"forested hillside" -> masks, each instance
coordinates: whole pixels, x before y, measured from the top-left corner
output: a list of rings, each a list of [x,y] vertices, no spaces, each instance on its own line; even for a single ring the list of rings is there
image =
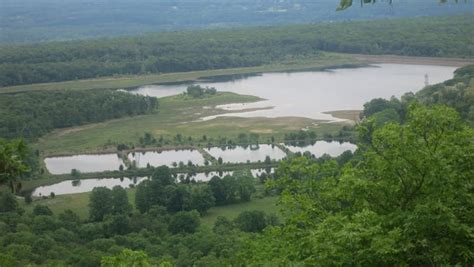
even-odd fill
[[[5,45],[0,47],[0,86],[81,79],[115,75],[132,74],[163,73],[238,67],[255,66],[277,62],[297,61],[304,58],[317,57],[320,51],[328,51],[349,53],[390,54],[416,56],[451,57],[474,57],[472,17],[467,16],[447,17],[332,23],[257,28],[152,34],[135,37],[129,37],[72,42],[57,42],[44,44],[15,46]]]
[[[135,95],[124,92],[120,92],[109,90],[92,90],[88,91],[70,91],[36,92],[22,93],[11,95],[3,95],[0,99],[0,138],[21,138],[34,139],[54,129],[74,126],[103,121],[112,119],[149,113],[153,111],[158,107],[157,98]]]
[[[416,93],[416,97],[423,103],[427,105],[441,104],[446,105],[455,109],[459,112],[462,118],[472,125],[474,125],[474,65],[470,65],[456,70],[454,78],[443,83],[429,86]]]
[[[164,0],[136,0],[132,2],[127,0],[70,0],[66,1],[52,0],[0,0],[0,43],[38,42],[56,40],[65,40],[123,35],[132,35],[145,32],[172,31],[187,29],[198,29],[231,27],[253,25],[282,25],[286,24],[352,20],[461,14],[472,13],[473,2],[455,4],[450,2],[442,6],[438,5],[438,0],[424,1],[400,0],[393,0],[391,6],[383,4],[379,5],[367,6],[363,9],[355,8],[341,12],[335,12],[339,0],[319,0],[315,1],[299,0],[284,1],[270,0],[198,0],[186,1]]]

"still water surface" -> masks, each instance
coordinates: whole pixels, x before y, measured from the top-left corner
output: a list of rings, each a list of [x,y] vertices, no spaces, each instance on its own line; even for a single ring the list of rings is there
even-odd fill
[[[149,164],[154,167],[165,165],[169,167],[173,167],[173,163],[180,164],[178,163],[183,162],[186,166],[189,160],[195,165],[204,165],[205,158],[196,150],[166,150],[168,151],[155,152],[157,151],[137,152],[131,153],[127,156],[131,162],[135,161],[138,168],[145,168]]]
[[[203,182],[207,182],[213,178],[215,176],[222,178],[228,175],[233,175],[234,171],[224,171],[220,172],[216,171],[210,171],[212,172],[202,173],[196,173],[192,174],[182,173],[177,174],[177,180],[178,182],[182,182],[186,180],[188,178],[191,180],[199,181]]]
[[[115,186],[120,186],[124,188],[129,188],[131,184],[135,186],[149,178],[147,177],[139,177],[135,178],[114,178],[92,179],[83,179],[63,181],[52,185],[42,186],[35,189],[32,194],[34,197],[49,196],[52,191],[56,195],[72,194],[90,192],[96,187],[106,187],[111,189]],[[198,182],[208,182],[212,177],[217,176],[222,178],[228,175],[233,175],[234,171],[212,171],[205,173],[197,173],[191,174],[183,173],[179,173],[175,175],[177,182],[184,182],[188,177],[191,181],[193,179]],[[258,178],[262,173],[266,173],[266,169],[251,169],[252,177]],[[270,173],[274,173],[274,168],[271,168]]]
[[[99,155],[79,155],[60,157],[50,157],[45,159],[45,163],[48,170],[51,174],[66,174],[71,173],[71,170],[74,169],[84,173],[91,172],[98,172],[119,170],[120,165],[124,164],[121,158],[119,158],[117,154],[101,154]]]
[[[348,69],[340,69],[329,71],[316,71],[285,73],[266,73],[249,77],[217,82],[204,81],[195,83],[204,86],[216,87],[218,91],[226,91],[257,96],[268,100],[255,103],[247,104],[240,108],[274,107],[271,109],[229,114],[225,116],[255,117],[278,117],[293,116],[327,120],[334,120],[332,116],[322,112],[341,110],[361,110],[364,103],[374,98],[389,98],[393,96],[399,97],[408,91],[416,92],[424,87],[426,74],[430,84],[438,83],[452,78],[455,68],[443,66],[392,64],[379,64],[371,67]],[[132,93],[160,97],[183,93],[189,84],[175,84],[173,85],[156,85],[144,86],[131,91]],[[221,108],[234,110],[240,107],[237,105],[221,106]],[[208,117],[209,120],[215,117]]]
[[[32,194],[33,197],[49,196],[52,192],[56,195],[72,194],[90,192],[96,187],[106,187],[111,189],[115,186],[120,186],[124,188],[129,188],[131,184],[136,185],[148,178],[144,177],[139,177],[137,178],[114,178],[92,179],[70,180],[63,181],[56,184],[46,186],[42,186],[35,189]]]
[[[335,141],[330,142],[324,141],[316,141],[313,145],[303,146],[299,146],[285,145],[291,152],[297,153],[298,152],[303,153],[308,151],[316,157],[320,157],[326,153],[332,157],[336,157],[349,149],[352,153],[357,149],[357,145],[347,142],[342,142],[342,143]]]
[[[257,147],[250,147],[252,146],[244,147],[240,146],[229,148],[214,147],[205,149],[207,152],[217,159],[221,157],[224,163],[244,163],[248,161],[253,162],[264,161],[267,155],[272,159],[280,160],[286,157],[286,153],[276,146],[265,144],[261,144]]]

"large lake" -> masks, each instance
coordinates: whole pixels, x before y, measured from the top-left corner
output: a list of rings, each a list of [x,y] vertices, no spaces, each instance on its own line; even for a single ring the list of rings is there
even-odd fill
[[[255,117],[261,116],[266,117],[279,117],[290,116],[305,117],[315,119],[334,120],[332,116],[322,112],[341,110],[360,110],[366,102],[374,98],[389,98],[393,96],[399,97],[407,92],[415,92],[424,88],[426,75],[430,84],[438,83],[452,78],[455,67],[423,65],[379,64],[370,67],[347,69],[338,69],[330,71],[316,71],[285,73],[270,73],[218,82],[205,81],[195,83],[204,86],[216,87],[218,91],[228,91],[241,94],[254,95],[268,100],[240,106],[233,105],[220,107],[226,109],[265,107],[272,107],[274,108],[249,112],[226,114],[228,116]],[[130,92],[134,93],[158,97],[180,94],[185,91],[188,84],[178,84],[176,85],[157,85],[143,86]]]

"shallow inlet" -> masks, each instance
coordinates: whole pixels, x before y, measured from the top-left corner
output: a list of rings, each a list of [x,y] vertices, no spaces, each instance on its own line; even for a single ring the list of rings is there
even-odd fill
[[[454,67],[423,65],[393,64],[379,64],[371,67],[344,69],[339,69],[328,71],[315,71],[284,73],[265,73],[258,75],[219,82],[197,82],[198,85],[214,87],[221,91],[227,91],[241,94],[257,96],[268,100],[260,102],[241,105],[242,109],[249,108],[275,107],[270,109],[219,115],[220,116],[258,117],[284,117],[289,116],[304,117],[319,120],[335,120],[332,116],[323,112],[339,110],[361,110],[364,103],[374,98],[389,98],[393,96],[399,97],[407,92],[415,92],[425,87],[425,74],[430,84],[438,83],[453,77]],[[160,97],[184,93],[189,83],[169,85],[149,85],[130,91],[132,93]],[[224,109],[238,110],[239,106],[237,104],[220,107]],[[211,119],[216,117],[204,118]]]

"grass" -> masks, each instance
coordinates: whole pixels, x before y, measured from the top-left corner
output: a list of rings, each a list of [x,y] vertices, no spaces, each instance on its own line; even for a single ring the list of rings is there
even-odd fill
[[[259,199],[255,198],[248,202],[216,207],[211,208],[206,215],[201,218],[202,224],[207,225],[212,227],[219,216],[223,216],[229,219],[233,219],[237,217],[240,213],[244,211],[257,210],[270,214],[272,213],[279,214],[279,210],[277,205],[277,201],[278,197],[267,197]]]
[[[255,133],[259,134],[261,142],[267,141],[273,136],[278,140],[282,140],[285,133],[297,131],[305,127],[320,134],[329,133],[334,134],[341,128],[341,124],[334,123],[326,124],[307,118],[286,117],[274,118],[256,118],[222,117],[207,121],[197,121],[202,117],[215,115],[229,111],[205,108],[206,107],[239,102],[254,102],[262,99],[257,97],[226,92],[219,92],[216,96],[200,99],[191,99],[182,95],[167,97],[160,99],[160,107],[158,113],[114,120],[66,129],[57,130],[39,139],[35,146],[41,152],[43,157],[54,155],[64,155],[82,153],[104,152],[108,151],[115,152],[117,144],[126,144],[137,145],[141,136],[148,132],[157,138],[161,136],[167,140],[172,140],[179,133],[186,139],[191,136],[193,140],[200,140],[204,134],[209,139],[216,141],[223,137],[234,139],[241,133]]]
[[[87,192],[85,193],[72,194],[64,195],[59,195],[54,198],[40,199],[35,199],[32,204],[27,204],[22,200],[20,200],[21,206],[27,212],[32,212],[35,205],[46,205],[52,210],[55,215],[59,214],[68,209],[69,209],[76,213],[83,220],[87,219],[89,215],[88,211],[89,211],[88,205],[91,192]],[[130,202],[134,207],[134,202],[136,190],[135,188],[131,188],[126,190]]]
[[[83,220],[87,220],[89,215],[88,210],[89,199],[91,192],[74,194],[64,195],[59,195],[54,198],[42,199],[35,199],[33,203],[27,205],[23,200],[19,200],[21,206],[26,212],[31,213],[35,205],[46,205],[57,215],[69,209],[76,213]],[[216,207],[211,208],[201,219],[203,225],[213,226],[218,216],[224,216],[230,219],[237,217],[240,212],[248,210],[259,210],[268,213],[280,214],[276,204],[278,198],[274,196],[271,197],[259,198],[254,198],[249,202],[248,202]],[[134,205],[134,203],[136,188],[126,189],[131,204]]]
[[[349,55],[338,54],[334,53],[322,53],[318,57],[305,60],[283,62],[260,66],[252,67],[222,69],[174,73],[158,74],[139,75],[115,77],[105,77],[94,79],[88,79],[73,81],[23,85],[4,87],[0,89],[0,93],[11,93],[41,90],[60,90],[65,89],[72,90],[105,89],[132,88],[144,85],[195,80],[205,77],[213,76],[239,74],[246,74],[266,72],[293,71],[308,69],[321,69],[341,66],[344,65],[360,64],[368,61],[358,60]]]

